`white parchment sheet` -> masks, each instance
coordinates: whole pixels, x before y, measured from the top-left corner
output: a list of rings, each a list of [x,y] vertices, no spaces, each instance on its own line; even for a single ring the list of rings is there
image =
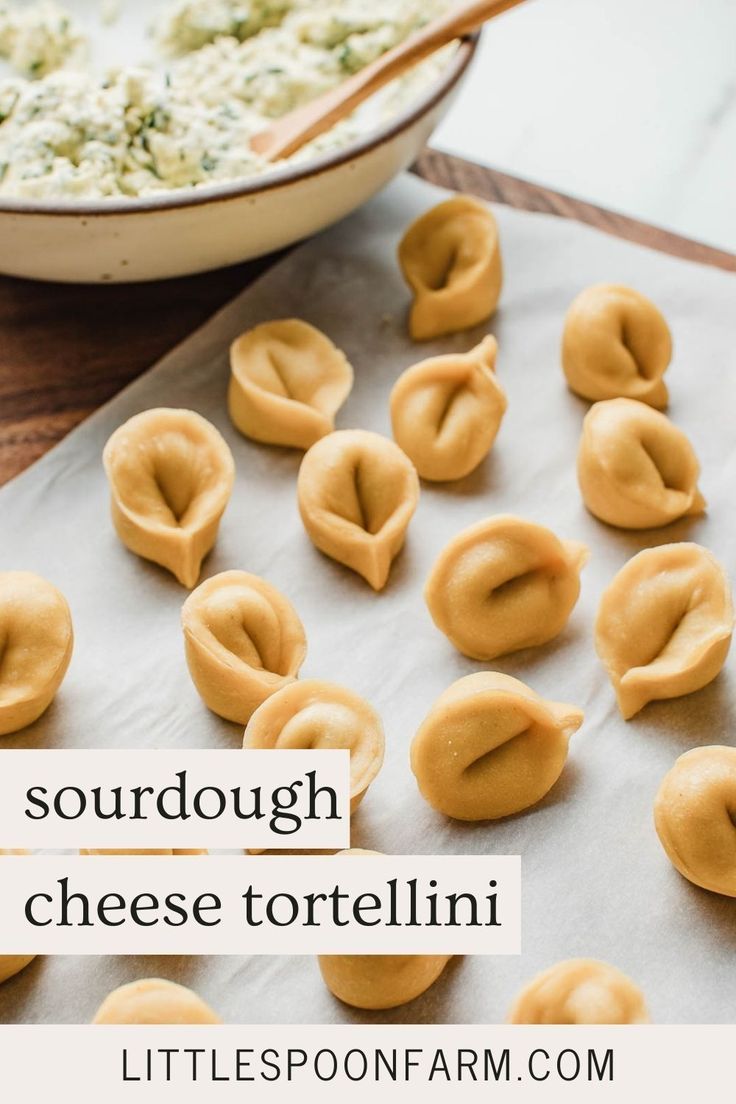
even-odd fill
[[[107,436],[129,416],[157,405],[190,407],[210,419],[226,437],[237,461],[237,484],[204,576],[237,567],[264,576],[290,596],[305,624],[310,648],[301,675],[342,682],[374,703],[386,723],[387,753],[384,767],[354,819],[353,845],[394,853],[520,853],[523,861],[523,956],[456,959],[428,993],[398,1011],[357,1013],[331,998],[312,958],[41,958],[0,989],[0,1022],[87,1022],[111,987],[156,973],[192,985],[229,1022],[499,1022],[522,984],[539,970],[570,956],[598,956],[625,970],[641,985],[658,1022],[736,1022],[736,903],[694,888],[673,870],[653,832],[652,802],[659,783],[678,755],[696,745],[735,742],[735,655],[715,683],[689,698],[651,705],[629,724],[620,720],[611,687],[593,649],[592,625],[600,594],[620,566],[644,546],[691,538],[708,546],[733,573],[736,560],[736,449],[736,282],[732,276],[644,250],[570,222],[498,208],[506,272],[501,308],[490,326],[500,342],[498,372],[510,405],[492,454],[475,473],[455,485],[423,485],[420,505],[385,592],[376,595],[359,577],[316,552],[302,529],[294,485],[301,453],[251,444],[230,427],[225,404],[229,343],[239,332],[266,319],[298,315],[326,331],[355,366],[355,387],[337,423],[390,434],[388,395],[401,370],[428,355],[469,348],[484,330],[418,347],[405,336],[408,294],[394,260],[397,241],[411,219],[443,196],[438,190],[407,176],[349,220],[298,249],[0,494],[0,569],[31,569],[49,577],[69,598],[77,636],[74,659],[58,699],[38,724],[2,742],[4,747],[237,747],[242,731],[206,711],[188,677],[178,621],[185,593],[169,574],[125,551],[112,530],[100,454]],[[434,628],[421,596],[432,561],[450,537],[477,519],[505,510],[521,514],[590,545],[581,598],[564,633],[548,646],[497,660],[495,667],[527,681],[541,694],[580,705],[587,714],[560,782],[539,806],[502,822],[461,825],[436,814],[420,797],[408,764],[409,741],[436,697],[455,679],[476,669]],[[646,533],[615,531],[589,517],[579,498],[574,464],[585,404],[567,391],[558,361],[564,310],[581,287],[600,281],[629,283],[654,298],[675,333],[670,415],[692,438],[703,467],[702,488],[711,506],[707,516]]]

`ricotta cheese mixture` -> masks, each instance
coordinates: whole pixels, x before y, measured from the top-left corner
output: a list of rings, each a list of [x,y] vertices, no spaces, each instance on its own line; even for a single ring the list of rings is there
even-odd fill
[[[0,1],[0,52],[20,74],[0,80],[0,196],[79,199],[142,195],[238,179],[274,170],[248,148],[248,139],[274,119],[335,86],[445,10],[452,0],[176,0],[163,11],[152,32],[164,63],[160,69],[125,67],[100,80],[86,66],[85,37],[68,13],[51,0],[21,5]],[[391,116],[435,76],[448,59],[444,50],[392,85],[380,98],[380,118]],[[294,155],[300,161],[326,149],[345,145],[378,120],[363,109]]]
[[[30,79],[42,77],[60,67],[76,56],[81,60],[84,54],[84,39],[75,27],[70,15],[51,0],[45,0],[22,7],[0,1],[0,57],[6,58],[17,71]]]

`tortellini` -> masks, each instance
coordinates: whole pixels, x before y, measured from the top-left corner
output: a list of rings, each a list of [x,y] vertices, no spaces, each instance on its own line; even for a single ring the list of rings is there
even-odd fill
[[[355,693],[340,686],[317,679],[310,679],[288,685],[269,698],[255,711],[246,728],[243,743],[244,749],[347,749],[350,753],[350,809],[354,812],[381,768],[384,754],[384,734],[381,719],[371,705]]]
[[[559,540],[550,530],[524,519],[510,515],[497,515],[469,527],[456,536],[440,554],[428,578],[425,588],[425,599],[435,624],[463,654],[483,662],[507,653],[548,642],[563,629],[579,596],[581,569],[588,557],[588,548],[577,542]]]
[[[69,606],[60,591],[47,580],[33,573],[22,571],[0,572],[0,736],[13,733],[35,722],[49,706],[61,684],[70,663],[73,647],[73,630]]]
[[[736,748],[725,746],[707,746],[693,749],[680,756],[663,781],[656,797],[654,809],[655,825],[662,845],[675,868],[689,881],[707,890],[730,897],[736,897],[736,823],[733,818],[736,807]]]
[[[569,387],[581,397],[594,401],[620,397],[637,399],[659,409],[667,406],[668,394],[663,377],[672,357],[672,339],[665,319],[653,303],[637,291],[621,285],[598,284],[587,288],[576,297],[566,315],[562,344],[562,365]]]
[[[274,586],[257,576],[239,571],[227,571],[205,581],[189,597],[182,608],[182,623],[188,667],[195,686],[208,708],[223,718],[245,725],[257,707],[271,695],[295,679],[306,655],[306,639],[303,626],[291,603]]]
[[[495,672],[480,672],[458,679],[441,695],[418,730],[411,745],[411,766],[421,793],[433,808],[455,819],[470,821],[495,819],[516,813],[540,801],[557,781],[567,760],[569,738],[583,722],[583,713],[573,706],[545,700],[517,679]]]
[[[36,956],[34,953],[27,955],[0,955],[0,984],[5,981],[14,976],[26,967]],[[29,853],[24,849],[0,849],[0,857],[11,856],[24,856]]]
[[[33,961],[36,956],[34,953],[30,955],[0,955],[0,984],[9,979],[17,974]]]
[[[191,410],[158,408],[134,416],[115,431],[105,446],[103,460],[110,486],[112,519],[119,538],[130,551],[169,570],[184,587],[191,588],[196,585],[204,558],[214,546],[221,518],[231,495],[234,481],[234,464],[231,452],[219,432],[204,418]]]
[[[361,430],[336,431],[316,443],[305,455],[298,475],[298,500],[301,517],[307,532],[316,547],[328,556],[357,572],[377,591],[386,585],[393,560],[403,546],[407,529],[418,503],[419,485],[416,470],[402,450],[392,441],[378,434]]]
[[[429,210],[409,227],[399,246],[399,262],[406,281],[414,294],[409,323],[410,335],[415,341],[423,341],[470,328],[488,319],[495,311],[502,285],[502,261],[496,220],[487,205],[470,196],[456,195]]]
[[[352,1007],[371,1010],[384,1010],[405,1004],[424,993],[439,977],[452,956],[448,955],[319,955],[318,960],[323,979],[334,996]],[[365,857],[376,856],[377,852],[354,849],[340,852],[338,856]]]
[[[306,449],[334,429],[334,417],[351,391],[354,371],[345,356],[321,331],[297,318],[262,323],[235,340],[230,349],[231,375],[228,397],[229,412],[234,425],[246,436],[265,443]]]
[[[700,689],[712,681],[721,670],[729,649],[735,619],[729,583],[724,570],[710,552],[694,543],[678,543],[647,549],[636,555],[619,571],[602,596],[596,624],[596,649],[610,676],[622,715],[628,720],[652,700],[678,697]]]
[[[443,481],[460,479],[475,469],[490,451],[499,429],[507,406],[505,394],[495,375],[497,344],[494,337],[490,336],[468,354],[452,354],[428,359],[408,369],[400,376],[391,393],[391,415],[394,438],[414,464],[420,476],[428,480]]]
[[[509,1014],[509,1022],[515,1024],[547,1024],[608,1025],[649,1023],[649,1017],[643,994],[633,981],[620,971],[604,962],[588,959],[573,959],[556,964],[533,979],[520,993]]]
[[[665,415],[638,401],[621,398],[597,402],[585,416],[577,463],[578,479],[584,501],[590,512],[603,521],[622,528],[641,529],[663,526],[682,517],[703,513],[705,501],[698,488],[700,466],[688,438]]]
[[[99,1008],[92,1022],[96,1024],[134,1024],[143,1025],[166,1024],[218,1024],[222,1021],[199,996],[188,988],[164,979],[152,978],[140,980],[120,986],[109,994]]]

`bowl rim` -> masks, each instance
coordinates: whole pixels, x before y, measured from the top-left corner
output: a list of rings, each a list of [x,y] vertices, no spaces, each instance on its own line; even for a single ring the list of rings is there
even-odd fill
[[[361,158],[408,130],[454,90],[465,74],[476,53],[481,31],[461,39],[456,53],[443,73],[420,95],[395,116],[354,142],[269,176],[249,177],[225,183],[216,183],[185,189],[179,189],[138,197],[101,198],[79,202],[75,200],[50,200],[0,196],[0,214],[98,218],[114,215],[133,215],[151,211],[170,211],[239,199],[273,191],[319,175]]]

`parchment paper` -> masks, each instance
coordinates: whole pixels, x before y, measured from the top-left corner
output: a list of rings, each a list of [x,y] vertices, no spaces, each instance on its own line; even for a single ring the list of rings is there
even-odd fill
[[[686,539],[706,544],[733,572],[736,550],[734,517],[736,393],[734,277],[638,248],[570,222],[498,208],[507,275],[501,308],[491,327],[500,342],[499,372],[510,406],[492,454],[478,471],[456,485],[423,485],[420,505],[385,593],[377,595],[355,575],[316,552],[303,531],[296,507],[295,480],[301,454],[248,443],[229,424],[225,402],[228,344],[239,332],[265,319],[297,315],[324,329],[356,366],[356,385],[338,424],[389,433],[388,393],[402,369],[429,354],[470,347],[484,330],[417,348],[404,332],[408,294],[393,259],[397,240],[410,219],[443,196],[427,184],[405,177],[351,219],[300,248],[0,493],[0,568],[32,569],[52,579],[71,601],[77,641],[71,669],[55,704],[38,724],[3,742],[5,747],[235,747],[242,731],[207,712],[188,678],[178,623],[185,593],[170,575],[126,552],[112,531],[100,454],[109,433],[132,414],[156,405],[192,407],[217,425],[234,451],[238,482],[204,575],[238,567],[265,576],[291,598],[305,623],[310,649],[302,674],[340,681],[371,700],[385,718],[386,764],[354,819],[354,845],[395,853],[520,853],[523,857],[523,956],[456,959],[427,994],[395,1012],[362,1015],[337,1003],[323,985],[314,958],[41,958],[0,989],[0,1022],[87,1022],[109,989],[127,980],[158,973],[193,986],[230,1022],[496,1022],[503,1019],[516,992],[534,973],[561,959],[581,955],[608,959],[640,983],[658,1022],[734,1022],[736,1018],[735,903],[694,888],[673,870],[653,832],[652,802],[659,783],[678,755],[695,745],[734,742],[734,657],[714,684],[688,698],[651,705],[629,724],[620,719],[608,680],[593,651],[592,624],[600,593],[621,565],[644,546]],[[580,601],[563,636],[548,646],[498,660],[496,668],[524,679],[542,694],[578,704],[587,713],[563,776],[546,800],[528,812],[497,823],[462,825],[436,814],[420,797],[408,764],[408,742],[434,700],[453,680],[479,667],[460,656],[433,626],[420,594],[427,571],[447,539],[471,522],[501,510],[520,513],[591,545]],[[579,497],[574,462],[585,404],[567,391],[558,362],[563,313],[579,289],[598,280],[631,284],[654,298],[672,324],[677,352],[670,370],[671,416],[691,437],[701,460],[709,515],[647,533],[616,532],[587,515]]]

